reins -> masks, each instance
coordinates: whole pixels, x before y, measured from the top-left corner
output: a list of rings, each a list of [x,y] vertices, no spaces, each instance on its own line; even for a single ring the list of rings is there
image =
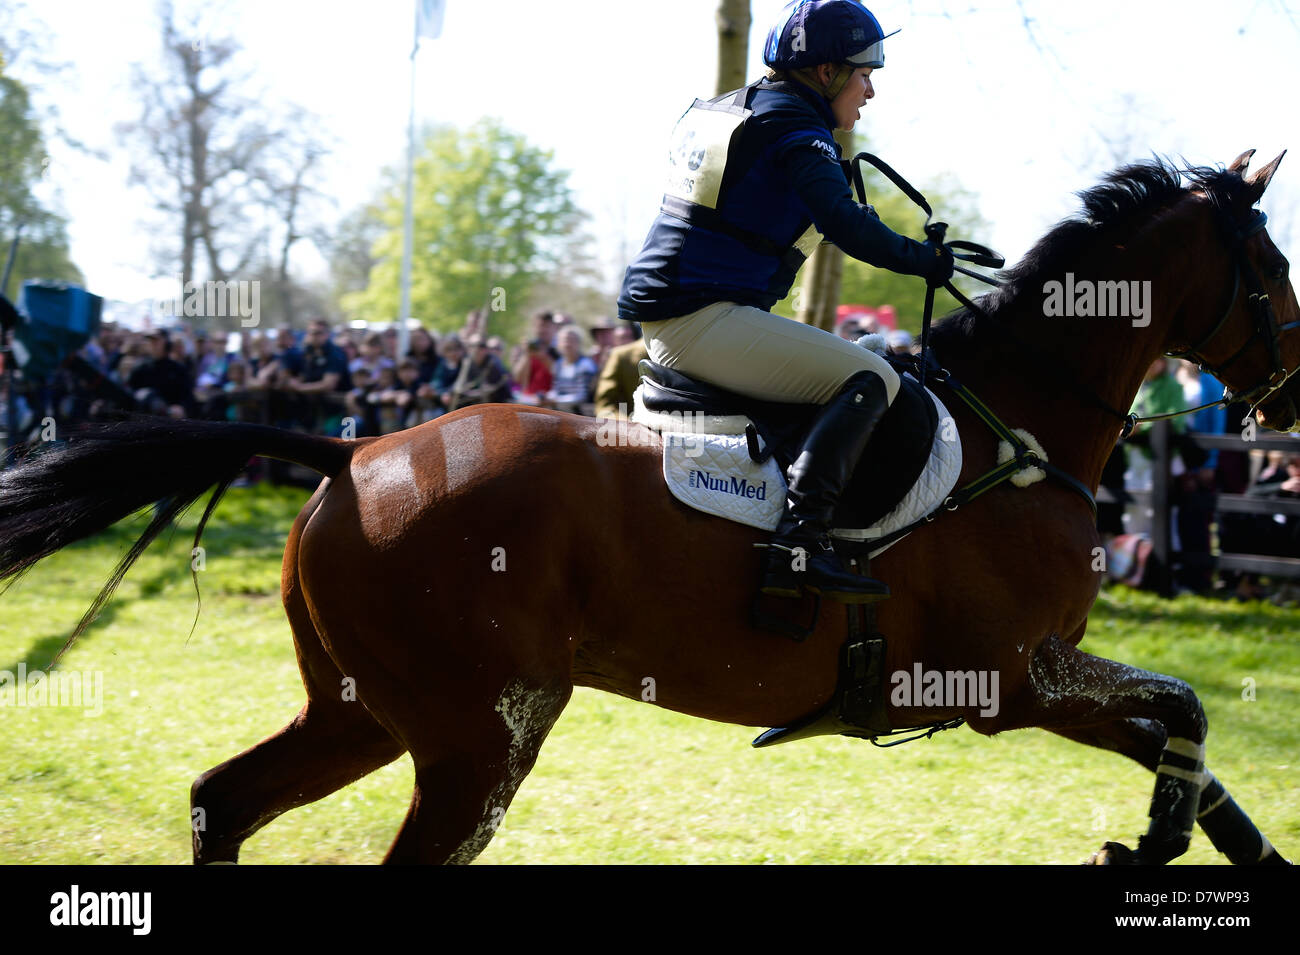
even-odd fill
[[[929,335],[932,321],[935,286],[928,283],[920,355],[911,357],[911,370],[923,388],[929,368],[933,361],[936,380],[944,384],[973,411],[998,438],[1011,446],[1012,454],[1009,460],[996,466],[946,497],[939,507],[908,525],[870,542],[872,551],[904,536],[920,525],[931,522],[943,511],[953,511],[1026,469],[1037,467],[1084,498],[1095,518],[1097,509],[1094,495],[1082,482],[1062,469],[1041,458],[1023,439],[1004,424],[993,411],[933,359],[929,350]],[[933,211],[924,196],[887,164],[874,155],[863,152],[854,157],[849,166],[852,181],[861,201],[865,204],[865,190],[858,161],[867,160],[928,214],[924,231],[932,242],[943,245],[957,258],[985,267],[1002,268],[1005,259],[988,247],[962,240],[944,242],[947,223],[931,222]],[[1011,334],[988,313],[978,307],[947,281],[943,285],[960,303],[983,317],[1006,334]],[[961,267],[963,273],[995,286],[1002,285],[996,279]],[[1102,403],[1105,407],[1122,420],[1124,416]]]
[[[1241,401],[1249,402],[1252,410],[1283,386],[1300,368],[1287,372],[1281,359],[1279,341],[1281,333],[1299,327],[1300,321],[1277,326],[1269,296],[1245,255],[1245,242],[1266,227],[1267,215],[1260,211],[1242,228],[1226,222],[1225,233],[1234,258],[1233,287],[1227,306],[1208,334],[1188,349],[1166,353],[1168,357],[1189,359],[1217,378],[1263,335],[1273,368],[1267,380],[1243,393],[1232,394],[1226,385],[1221,399],[1178,411],[1146,416],[1120,412],[1072,375],[1065,378],[1054,376],[1053,381],[1066,387],[1084,402],[1102,410],[1122,423],[1120,440],[1128,438],[1139,424],[1172,418]],[[992,268],[1002,268],[1006,259],[987,247],[961,240],[945,242],[947,223],[931,221],[934,212],[924,196],[884,161],[869,153],[858,153],[846,166],[860,202],[866,206],[865,188],[859,163],[865,159],[926,213],[925,234],[930,241],[944,246],[957,259]],[[1235,307],[1243,272],[1247,275],[1248,299],[1255,318],[1255,331],[1233,355],[1217,366],[1208,364],[1198,352],[1219,334]],[[983,318],[987,325],[1041,361],[1032,367],[1051,368],[1058,358],[1014,334],[1005,324],[967,298],[948,280],[942,286],[964,307]],[[927,283],[918,378],[924,387],[926,371],[930,364],[929,341],[936,286]],[[954,264],[953,270],[998,288],[1003,284],[995,278]]]

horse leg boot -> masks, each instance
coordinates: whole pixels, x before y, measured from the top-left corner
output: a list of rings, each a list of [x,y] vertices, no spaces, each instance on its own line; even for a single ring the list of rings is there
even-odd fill
[[[761,592],[773,596],[798,597],[801,587],[846,603],[870,603],[890,596],[886,584],[848,571],[834,552],[828,533],[836,506],[874,430],[890,405],[884,381],[875,372],[863,371],[848,379],[834,399],[821,410],[808,434],[801,453],[789,469],[786,510],[770,542],[764,564]]]

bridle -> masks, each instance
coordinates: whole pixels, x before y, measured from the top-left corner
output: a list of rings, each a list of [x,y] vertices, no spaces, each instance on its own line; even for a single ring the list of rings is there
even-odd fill
[[[1281,357],[1280,338],[1282,333],[1300,326],[1300,320],[1278,326],[1271,301],[1245,251],[1246,242],[1266,227],[1267,215],[1259,211],[1241,228],[1225,222],[1225,230],[1234,260],[1233,289],[1227,305],[1217,322],[1196,344],[1184,350],[1167,352],[1168,357],[1190,360],[1222,381],[1224,372],[1262,338],[1272,366],[1267,379],[1246,391],[1231,393],[1226,384],[1223,399],[1176,413],[1180,414],[1245,401],[1252,411],[1282,387],[1297,369],[1287,371]],[[1234,309],[1241,288],[1243,273],[1247,290],[1247,302],[1254,321],[1254,331],[1242,346],[1221,364],[1211,365],[1200,353],[1220,333]],[[1151,420],[1175,416],[1167,414],[1137,420]]]

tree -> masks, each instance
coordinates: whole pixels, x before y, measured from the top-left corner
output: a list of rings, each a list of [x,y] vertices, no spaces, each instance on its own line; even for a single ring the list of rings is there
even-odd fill
[[[15,295],[25,279],[49,279],[83,283],[84,279],[69,257],[65,220],[42,205],[33,191],[47,170],[48,159],[39,123],[33,110],[27,87],[0,67],[0,242],[0,270],[7,259],[10,244],[21,229],[20,241],[9,288],[0,291]]]
[[[162,74],[150,76],[137,67],[133,81],[141,102],[140,120],[118,126],[119,132],[136,145],[138,155],[132,166],[131,184],[142,185],[151,193],[155,206],[173,223],[175,239],[159,250],[163,260],[181,273],[183,282],[194,281],[202,257],[207,279],[224,282],[248,269],[264,239],[260,221],[251,223],[244,210],[254,205],[253,176],[248,170],[272,138],[250,99],[237,94],[239,45],[233,38],[206,38],[197,23],[180,24],[168,2],[158,7],[162,26]]]
[[[374,251],[388,232],[383,213],[385,188],[375,200],[351,211],[340,220],[324,246],[327,254],[332,285],[332,300],[340,304],[348,294],[364,292],[368,285],[371,270],[380,262]],[[392,182],[388,188],[401,188],[397,182]]]
[[[718,39],[718,67],[716,90],[717,95],[745,86],[748,49],[748,39],[751,23],[751,17],[749,0],[720,0],[717,13]]]
[[[262,271],[268,274],[269,292],[281,325],[291,327],[301,324],[299,305],[310,305],[313,313],[319,313],[319,303],[290,274],[290,259],[293,247],[307,238],[322,247],[329,243],[319,215],[323,207],[332,201],[318,185],[324,161],[331,151],[317,131],[321,125],[318,118],[298,107],[291,107],[275,125],[278,132],[258,155],[250,171],[253,191],[262,198],[261,207],[271,221],[266,224],[275,247]]]
[[[567,260],[583,217],[573,201],[565,172],[554,169],[552,153],[532,146],[494,120],[484,120],[464,131],[449,127],[430,128],[421,135],[414,168],[414,253],[411,284],[412,314],[429,326],[444,330],[458,328],[469,310],[488,308],[492,333],[509,334],[520,321],[531,288]],[[399,314],[404,193],[396,176],[389,173],[379,213],[386,230],[371,251],[376,260],[363,291],[343,295],[342,306],[355,317],[377,322],[393,322]]]

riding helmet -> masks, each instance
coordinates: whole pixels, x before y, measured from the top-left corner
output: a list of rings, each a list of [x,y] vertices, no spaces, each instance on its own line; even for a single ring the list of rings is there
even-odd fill
[[[785,7],[778,21],[769,32],[764,51],[764,63],[773,70],[790,71],[831,63],[862,67],[882,68],[884,64],[883,41],[886,36],[874,15],[857,0],[795,0]]]

